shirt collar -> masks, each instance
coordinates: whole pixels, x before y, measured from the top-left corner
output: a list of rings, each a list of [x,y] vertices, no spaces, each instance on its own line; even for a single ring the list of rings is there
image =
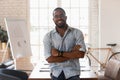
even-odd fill
[[[68,26],[68,27],[66,31],[71,31],[72,29],[72,27]],[[53,31],[53,33],[57,33],[56,27]]]

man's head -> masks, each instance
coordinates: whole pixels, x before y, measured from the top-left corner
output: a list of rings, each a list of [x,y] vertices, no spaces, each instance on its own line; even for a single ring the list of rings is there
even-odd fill
[[[64,28],[66,24],[66,21],[67,17],[65,12],[64,9],[63,9],[59,7],[57,8],[55,8],[53,12],[53,20],[57,27],[62,28]]]

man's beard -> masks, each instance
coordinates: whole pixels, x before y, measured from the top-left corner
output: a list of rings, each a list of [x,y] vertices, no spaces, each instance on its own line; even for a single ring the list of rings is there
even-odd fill
[[[60,28],[64,28],[65,26],[65,24],[60,25],[56,24],[56,26]]]
[[[55,23],[57,27],[62,28],[64,28],[66,23],[65,22],[63,23],[59,24],[61,23]]]

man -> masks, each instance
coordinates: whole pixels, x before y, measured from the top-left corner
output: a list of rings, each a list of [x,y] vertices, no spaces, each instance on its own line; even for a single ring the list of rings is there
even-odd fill
[[[71,27],[67,25],[66,21],[67,19],[66,13],[65,12],[62,8],[58,7],[59,8],[54,9],[53,14],[53,20],[56,25],[54,30],[53,30],[46,34],[46,36],[44,38],[44,47],[45,53],[44,51],[45,58],[50,65],[51,75],[51,79],[54,80],[80,80],[79,75],[80,75],[80,71],[79,58],[83,58],[85,53],[86,49],[82,32],[79,30]]]

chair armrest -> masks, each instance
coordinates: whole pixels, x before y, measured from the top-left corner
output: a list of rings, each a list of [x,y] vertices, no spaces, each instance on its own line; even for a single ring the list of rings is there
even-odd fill
[[[22,80],[18,78],[13,76],[0,73],[0,80]]]
[[[26,72],[21,71],[17,70],[6,69],[2,68],[4,69],[0,69],[0,73],[3,74],[13,76],[19,78],[21,80],[27,80],[28,78],[28,76]]]

